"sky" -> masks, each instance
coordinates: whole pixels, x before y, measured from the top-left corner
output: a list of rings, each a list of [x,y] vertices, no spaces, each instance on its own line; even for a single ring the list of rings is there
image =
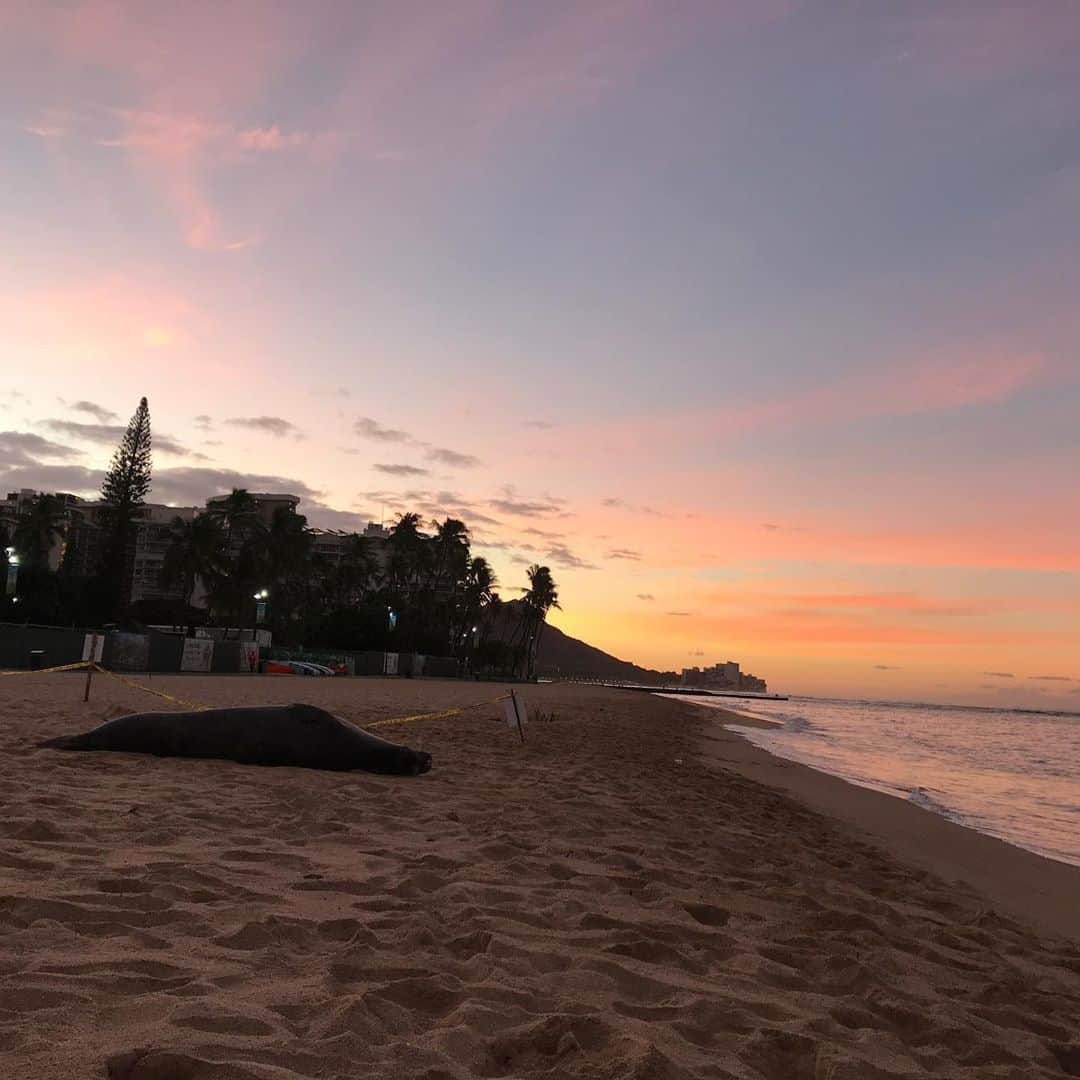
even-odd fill
[[[1080,709],[1080,64],[1080,10],[1073,0],[862,0],[642,0],[383,2],[0,0],[0,485],[93,494],[125,421],[146,394],[156,439],[154,501],[191,505],[233,486],[298,493],[312,525],[353,529],[407,510],[463,517],[511,597],[532,561],[551,565],[563,601],[553,623],[625,659],[668,670],[735,658],[778,692]]]

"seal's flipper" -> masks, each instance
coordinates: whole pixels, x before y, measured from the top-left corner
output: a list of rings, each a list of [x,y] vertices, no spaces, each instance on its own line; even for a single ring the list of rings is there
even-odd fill
[[[78,749],[80,736],[61,736],[36,743],[38,747],[68,750]]]

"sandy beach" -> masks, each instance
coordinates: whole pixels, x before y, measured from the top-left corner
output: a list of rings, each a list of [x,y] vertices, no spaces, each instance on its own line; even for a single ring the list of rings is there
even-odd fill
[[[395,1077],[460,1080],[469,1077],[842,1079],[894,1077],[1044,1078],[1080,1075],[1080,872],[969,832],[914,807],[771,757],[722,729],[722,717],[682,702],[582,686],[544,685],[524,691],[534,718],[524,747],[492,704],[461,716],[380,730],[435,755],[431,774],[395,778],[108,754],[74,755],[37,748],[40,739],[86,729],[123,712],[169,707],[167,703],[98,676],[90,704],[83,704],[81,675],[0,678],[0,1076],[180,1080]],[[158,689],[210,705],[309,700],[359,724],[493,698],[499,686],[422,680],[176,677],[143,680]]]

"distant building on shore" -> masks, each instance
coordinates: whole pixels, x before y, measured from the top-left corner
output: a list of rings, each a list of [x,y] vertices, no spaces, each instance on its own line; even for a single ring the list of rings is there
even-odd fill
[[[765,680],[748,673],[741,672],[739,663],[728,660],[703,669],[696,667],[682,669],[681,684],[687,686],[698,686],[702,688],[759,693],[767,693],[767,685]]]

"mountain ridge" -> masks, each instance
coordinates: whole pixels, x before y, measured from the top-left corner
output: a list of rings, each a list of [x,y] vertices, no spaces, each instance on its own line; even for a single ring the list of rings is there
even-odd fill
[[[592,677],[639,682],[649,684],[671,682],[674,672],[662,672],[640,666],[619,658],[568,634],[549,622],[544,627],[537,647],[536,672],[540,676],[579,677]]]

